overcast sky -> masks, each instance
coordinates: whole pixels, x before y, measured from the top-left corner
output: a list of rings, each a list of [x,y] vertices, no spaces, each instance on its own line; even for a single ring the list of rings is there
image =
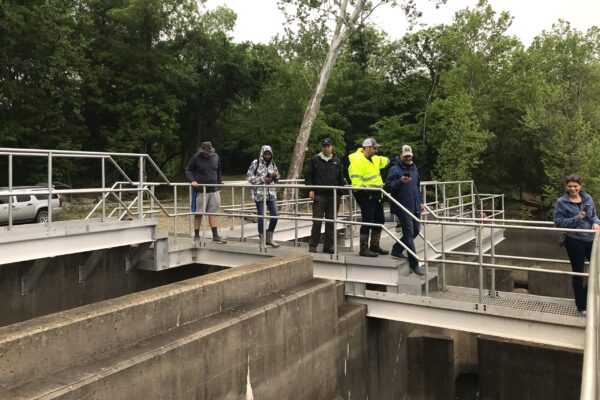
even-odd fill
[[[495,12],[507,11],[514,17],[513,24],[508,33],[519,37],[527,47],[533,38],[544,30],[549,30],[553,24],[560,18],[569,21],[574,27],[583,32],[593,25],[600,25],[600,0],[488,0]],[[238,17],[235,29],[233,33],[236,42],[247,41],[268,43],[272,36],[282,32],[283,17],[277,6],[277,0],[208,0],[207,7],[211,9],[223,4],[227,5],[237,13]],[[424,15],[422,19],[429,26],[441,23],[450,23],[455,12],[466,7],[474,7],[478,0],[449,0],[437,10],[432,6],[430,1],[418,0],[417,2]],[[388,33],[393,40],[404,35],[407,24],[405,18],[400,9],[382,8],[370,20]]]

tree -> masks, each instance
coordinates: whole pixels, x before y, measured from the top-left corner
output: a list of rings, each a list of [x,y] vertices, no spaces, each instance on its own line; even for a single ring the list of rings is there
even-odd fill
[[[376,1],[358,0],[354,1],[342,0],[327,1],[321,0],[279,0],[283,10],[290,6],[296,10],[295,19],[302,27],[311,24],[319,32],[324,32],[330,17],[334,22],[334,27],[325,58],[322,65],[314,88],[305,111],[295,145],[287,175],[288,179],[295,179],[299,177],[303,165],[306,149],[313,124],[317,116],[326,87],[333,68],[344,46],[351,35],[362,27],[367,19],[377,8],[383,5],[402,6],[407,16],[413,20],[418,16],[414,0],[408,0],[401,4],[395,0],[382,0]],[[315,31],[306,31],[309,35]],[[292,19],[288,15],[288,20]]]

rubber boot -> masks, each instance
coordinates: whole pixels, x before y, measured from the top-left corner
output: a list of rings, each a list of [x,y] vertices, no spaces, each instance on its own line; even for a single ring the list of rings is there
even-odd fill
[[[389,251],[385,250],[380,247],[380,243],[381,231],[377,232],[371,232],[371,235],[370,250],[380,255],[388,255]]]
[[[273,240],[273,232],[267,231],[266,232],[266,244],[276,248],[280,247],[280,245]]]
[[[368,244],[369,239],[369,235],[367,234],[361,234],[360,237],[360,250],[359,255],[365,257],[376,257],[379,255],[378,254],[370,250]]]

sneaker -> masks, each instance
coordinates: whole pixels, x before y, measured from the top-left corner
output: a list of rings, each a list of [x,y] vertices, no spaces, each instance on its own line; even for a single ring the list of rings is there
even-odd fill
[[[323,251],[323,253],[328,254],[333,254],[335,253],[333,248],[324,248]]]
[[[312,253],[316,253],[317,251],[316,247],[310,246],[309,247],[309,252]]]
[[[213,237],[212,242],[214,243],[223,244],[227,243],[227,241],[221,237],[219,236],[215,237]]]
[[[418,266],[414,267],[410,267],[411,270],[416,274],[421,276],[425,274],[425,272],[422,267]]]
[[[585,310],[580,310],[579,312],[581,316],[585,318],[587,315],[587,311]]]
[[[401,252],[397,253],[392,252],[391,255],[393,257],[403,259],[407,259],[407,256]]]

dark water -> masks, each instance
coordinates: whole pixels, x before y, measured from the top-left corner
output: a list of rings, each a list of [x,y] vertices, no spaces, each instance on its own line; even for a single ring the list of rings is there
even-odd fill
[[[455,395],[456,393],[456,400],[479,400],[479,387],[478,374],[474,373],[467,373],[458,376],[456,380]]]

